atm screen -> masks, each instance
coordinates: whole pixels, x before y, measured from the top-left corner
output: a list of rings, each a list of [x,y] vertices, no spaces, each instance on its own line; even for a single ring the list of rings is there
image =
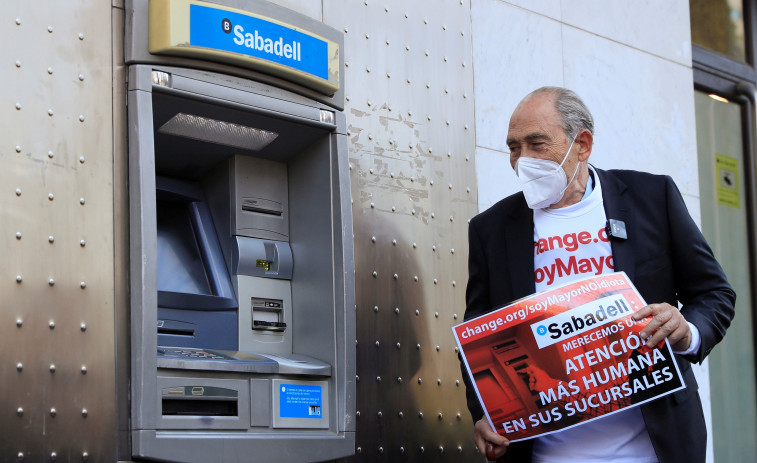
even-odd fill
[[[180,293],[201,294],[212,294],[206,269],[196,237],[195,226],[192,222],[188,203],[157,200],[157,242],[158,290]]]

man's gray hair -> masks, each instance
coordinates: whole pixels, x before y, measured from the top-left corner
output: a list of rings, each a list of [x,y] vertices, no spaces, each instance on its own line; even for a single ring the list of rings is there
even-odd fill
[[[535,90],[528,95],[526,99],[532,96],[545,93],[554,95],[555,99],[555,107],[562,121],[562,127],[567,137],[573,139],[580,130],[587,129],[594,135],[594,123],[592,115],[580,97],[573,91],[565,88],[545,86]]]

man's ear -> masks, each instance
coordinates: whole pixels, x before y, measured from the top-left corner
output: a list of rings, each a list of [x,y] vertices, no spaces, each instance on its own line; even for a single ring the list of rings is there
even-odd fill
[[[578,157],[579,161],[584,162],[588,160],[591,154],[593,146],[593,135],[590,131],[586,129],[582,129],[576,136],[575,143],[579,145]]]

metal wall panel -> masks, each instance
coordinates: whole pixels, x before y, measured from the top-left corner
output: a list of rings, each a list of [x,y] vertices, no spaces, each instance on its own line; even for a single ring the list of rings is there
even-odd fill
[[[472,425],[464,400],[464,388],[450,327],[462,321],[467,270],[467,222],[477,211],[473,155],[475,149],[469,1],[449,0],[431,2],[388,0],[324,0],[323,17],[326,23],[345,32],[345,93],[351,167],[356,271],[357,367],[357,455],[350,461],[480,461],[472,439]]]
[[[0,95],[0,273],[0,455],[0,461],[114,461],[116,457],[114,334],[112,37],[111,2],[72,2],[62,0],[3,2],[0,57],[4,88]]]

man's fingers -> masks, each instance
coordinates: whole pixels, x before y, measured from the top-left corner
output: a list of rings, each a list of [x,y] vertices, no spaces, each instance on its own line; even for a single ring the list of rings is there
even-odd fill
[[[650,321],[646,325],[639,334],[645,341],[646,346],[650,348],[654,347],[667,338],[671,344],[675,344],[689,334],[687,325],[684,318],[676,308],[666,303],[660,304],[651,304],[634,313],[633,318],[639,320],[646,318],[651,317]]]

